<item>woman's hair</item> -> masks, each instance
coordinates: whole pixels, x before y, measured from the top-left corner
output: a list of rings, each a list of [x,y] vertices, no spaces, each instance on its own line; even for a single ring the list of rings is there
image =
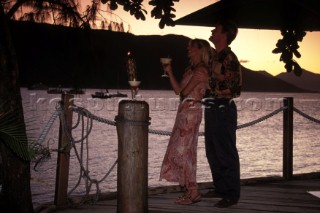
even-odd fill
[[[190,41],[190,45],[195,45],[200,49],[202,50],[201,60],[205,63],[206,66],[209,66],[212,55],[212,49],[208,41],[201,39],[193,39]]]

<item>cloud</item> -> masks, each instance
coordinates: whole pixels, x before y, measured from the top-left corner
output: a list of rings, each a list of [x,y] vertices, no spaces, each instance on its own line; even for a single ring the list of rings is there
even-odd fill
[[[240,63],[247,63],[251,61],[248,60],[240,60]]]

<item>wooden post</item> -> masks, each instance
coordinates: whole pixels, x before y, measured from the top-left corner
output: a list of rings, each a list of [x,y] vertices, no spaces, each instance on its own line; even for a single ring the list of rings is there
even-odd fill
[[[54,204],[59,207],[67,206],[68,177],[69,177],[69,167],[70,147],[71,149],[69,138],[68,138],[64,128],[60,121],[59,133],[59,137],[58,154],[57,159],[56,180],[55,191]],[[71,107],[73,104],[73,95],[66,94],[62,94],[62,108],[65,114],[65,117],[68,128],[71,129],[72,125],[72,112]]]
[[[293,98],[291,97],[285,97],[284,100],[284,107],[286,107],[283,114],[283,177],[287,180],[288,180],[292,179],[293,175]]]
[[[147,103],[143,101],[122,100],[119,104],[118,116],[116,116],[118,139],[118,145],[117,194],[117,213],[148,213],[148,136],[149,114],[149,107]]]

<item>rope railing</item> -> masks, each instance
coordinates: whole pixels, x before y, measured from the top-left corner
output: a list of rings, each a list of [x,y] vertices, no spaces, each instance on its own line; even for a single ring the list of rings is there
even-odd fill
[[[305,113],[304,113],[300,110],[294,107],[293,106],[293,110],[300,115],[305,118],[316,123],[320,124],[320,120],[310,116]]]
[[[116,126],[116,122],[111,120],[106,119],[95,115],[91,113],[91,112],[84,108],[83,107],[75,106],[73,109],[74,112],[76,112],[81,115],[87,116],[87,117],[99,122],[108,124],[109,125]]]
[[[114,121],[97,116],[93,114],[85,108],[76,106],[72,110],[80,115],[85,116],[99,122],[107,124],[112,126],[116,126],[116,121]],[[54,122],[59,115],[59,113],[56,109],[53,113],[49,120],[43,129],[37,141],[37,142],[41,144],[45,139],[49,132]],[[281,112],[286,108],[282,107],[264,116],[257,119],[237,126],[237,129],[240,129],[252,126],[265,120]],[[307,119],[316,123],[320,124],[320,120],[308,115],[295,107],[294,106],[294,111],[303,117]],[[170,136],[171,132],[170,131],[158,130],[149,129],[149,133],[154,134],[166,136]],[[204,136],[204,132],[200,132],[198,136]],[[72,128],[76,128],[77,125],[76,125]],[[78,124],[79,120],[79,118],[77,122]]]
[[[42,144],[46,138],[49,132],[53,125],[53,124],[57,117],[59,117],[59,113],[56,109],[51,116],[47,123],[43,129],[37,141],[38,144]]]
[[[96,116],[85,109],[81,107],[75,107],[73,110],[73,111],[92,119],[97,121],[100,122],[115,126],[116,125],[116,121],[114,121],[103,118]],[[261,122],[281,112],[286,108],[284,107],[282,107],[262,117],[247,123],[243,124],[237,126],[237,129],[246,128]],[[170,136],[172,132],[168,131],[158,130],[149,129],[149,133],[153,134]],[[200,136],[204,136],[204,132],[200,132],[199,135]]]
[[[88,147],[86,148],[87,162],[85,163],[83,158],[84,154],[84,150],[83,148],[85,144],[88,145],[88,137],[92,129],[92,123],[94,119],[102,122],[103,119],[98,118],[97,116],[93,116],[93,114],[86,109],[81,107],[74,106],[73,111],[78,112],[78,121],[76,122],[76,126],[82,124],[81,138],[77,140],[73,139],[72,131],[69,130],[75,127],[68,127],[65,114],[61,107],[57,107],[57,110],[60,111],[60,118],[62,126],[74,150],[77,159],[79,163],[80,167],[79,177],[77,182],[73,188],[68,192],[68,196],[79,186],[82,178],[85,180],[86,192],[85,197],[89,195],[92,185],[96,185],[96,196],[95,201],[97,201],[101,192],[98,184],[105,180],[117,164],[117,159],[103,177],[99,180],[95,179],[90,176],[89,162],[88,161],[89,151]],[[88,117],[86,130],[84,130],[85,124],[84,118]],[[80,143],[80,152],[77,148],[76,143]],[[110,124],[112,122],[106,122]],[[64,150],[59,150],[62,151]]]
[[[100,191],[99,183],[100,183],[106,179],[117,164],[117,158],[110,168],[103,177],[99,180],[91,178],[90,174],[89,163],[84,161],[84,144],[88,145],[88,139],[93,127],[93,121],[97,121],[103,123],[114,126],[116,126],[117,120],[115,121],[110,120],[97,116],[93,114],[88,110],[82,107],[77,106],[73,105],[72,111],[77,113],[78,115],[77,121],[74,126],[70,127],[67,125],[65,112],[63,110],[60,104],[56,107],[56,111],[53,113],[44,129],[39,137],[38,142],[42,143],[45,139],[56,118],[59,116],[62,127],[67,135],[71,145],[73,148],[78,162],[80,166],[80,172],[78,180],[74,187],[68,192],[69,196],[80,184],[81,178],[85,179],[86,191],[86,197],[90,192],[93,184],[96,188],[96,196],[95,201],[97,201],[99,197]],[[268,119],[285,110],[287,107],[280,107],[280,108],[264,116],[257,119],[244,124],[238,125],[237,128],[238,129],[246,128],[261,122]],[[308,119],[319,124],[320,120],[312,117],[304,113],[295,107],[294,109],[295,112]],[[72,130],[81,125],[82,130],[80,139],[75,140],[72,134]],[[167,131],[148,129],[149,133],[152,134],[163,135],[170,136],[171,132]],[[87,157],[88,161],[89,150],[87,147],[86,151]],[[198,136],[204,136],[204,132],[200,132]],[[78,143],[80,143],[80,149],[79,151],[76,145]],[[60,148],[59,152],[63,152],[64,150]],[[87,119],[85,122],[85,117]]]
[[[277,114],[280,112],[281,112],[286,109],[286,107],[282,107],[262,117],[250,122],[243,124],[237,126],[237,130],[238,129],[249,127],[261,122],[268,119]]]

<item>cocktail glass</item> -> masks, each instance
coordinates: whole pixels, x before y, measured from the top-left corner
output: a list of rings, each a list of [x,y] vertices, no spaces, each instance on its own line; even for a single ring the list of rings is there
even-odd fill
[[[131,89],[132,99],[136,99],[135,98],[137,94],[139,85],[140,85],[141,81],[138,81],[134,80],[132,81],[128,81]]]
[[[165,67],[171,64],[171,60],[173,59],[169,58],[160,58],[160,61],[164,70],[164,72],[162,76],[163,77],[168,77],[168,76],[165,71]]]

